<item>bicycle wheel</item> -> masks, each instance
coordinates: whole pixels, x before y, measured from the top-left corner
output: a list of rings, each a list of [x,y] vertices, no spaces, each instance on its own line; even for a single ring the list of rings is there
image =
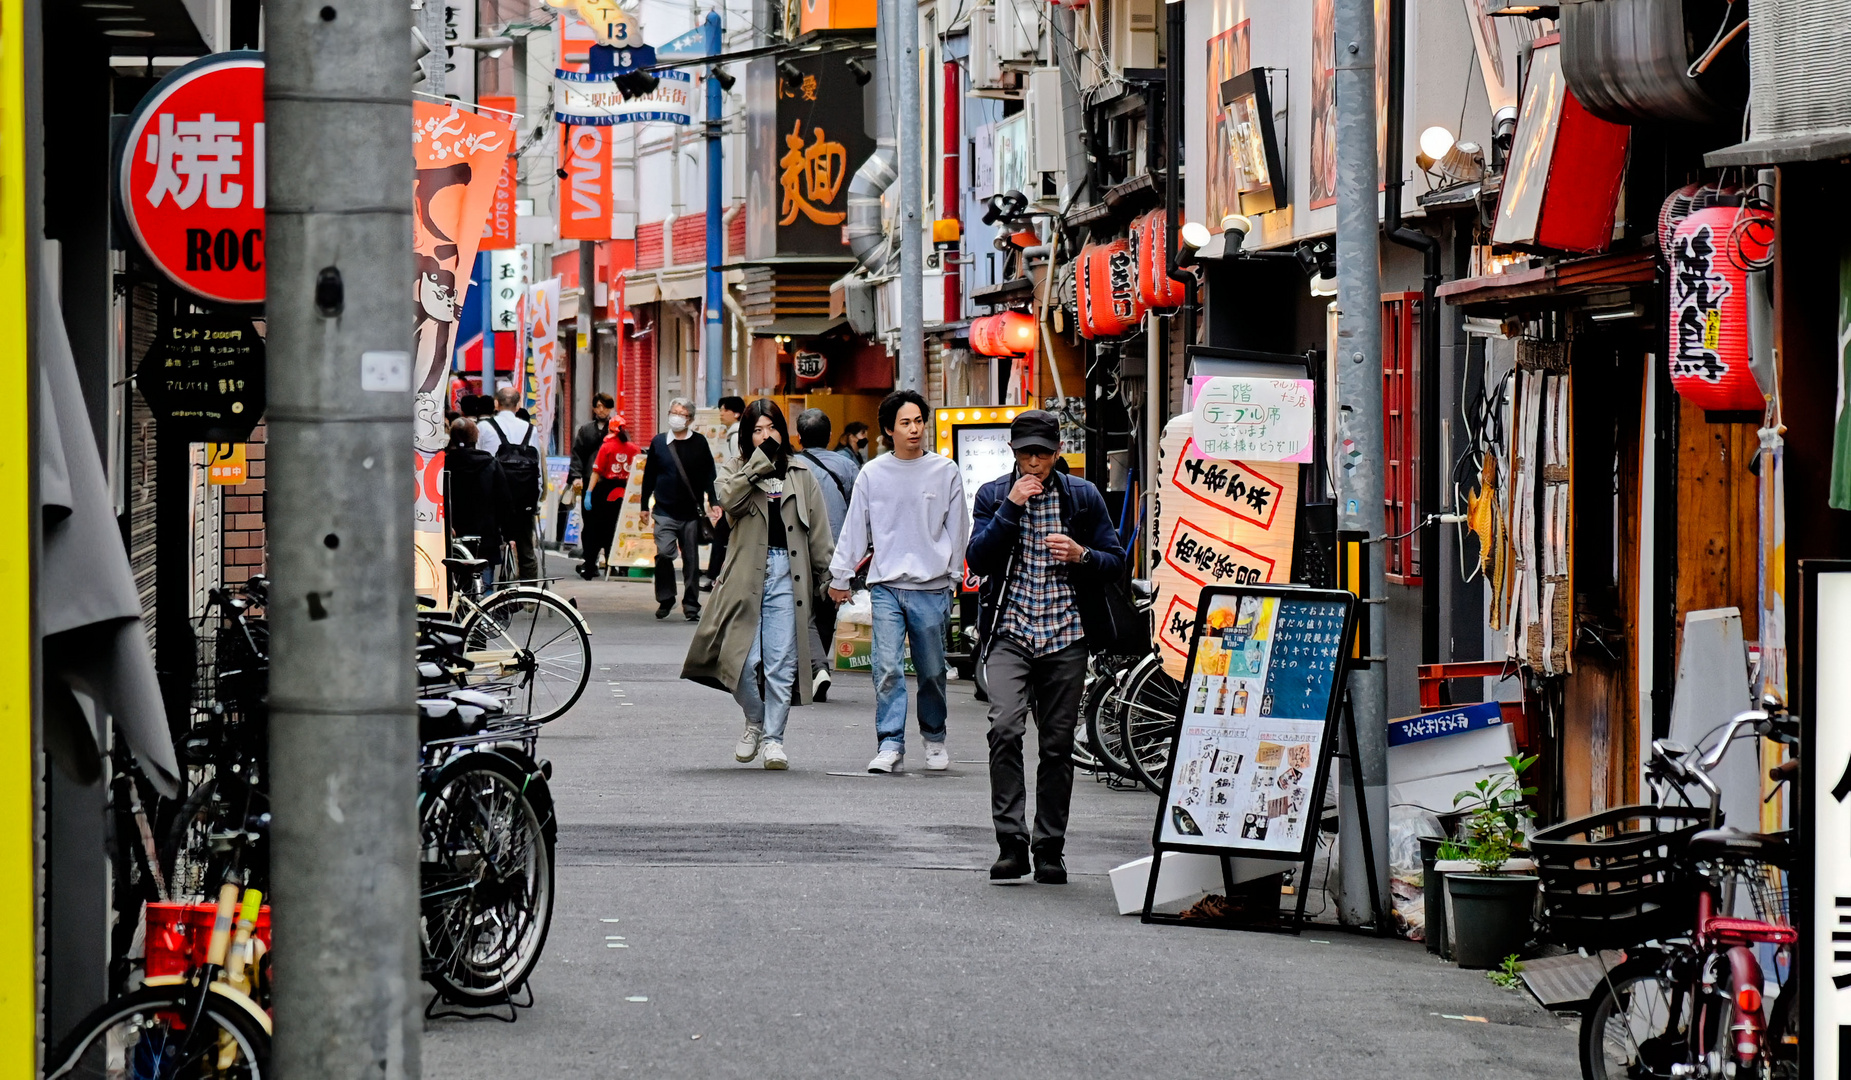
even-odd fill
[[[421,923],[425,977],[446,1001],[470,1007],[504,1002],[525,984],[543,949],[550,925],[554,896],[554,867],[542,820],[523,790],[529,778],[511,762],[495,753],[477,752],[464,755],[445,765],[421,800]]]
[[[1126,678],[1122,707],[1119,712],[1120,741],[1134,776],[1151,792],[1161,794],[1168,776],[1175,723],[1181,709],[1183,686],[1165,672],[1160,656],[1152,655],[1142,659]]]
[[[1086,729],[1089,750],[1106,772],[1132,780],[1134,775],[1123,751],[1118,713],[1123,703],[1119,691],[1125,677],[1125,669],[1118,666],[1115,661],[1108,661],[1106,672],[1089,684],[1082,699],[1082,717],[1087,718]]]
[[[1103,680],[1089,669],[1088,675],[1078,712],[1078,717],[1073,744],[1069,757],[1075,767],[1090,772],[1097,772],[1104,768],[1103,762],[1090,750],[1093,740],[1091,732],[1095,720],[1094,709],[1089,707],[1096,696],[1092,689]]]
[[[537,722],[546,722],[561,716],[575,704],[587,687],[592,666],[589,634],[568,602],[543,589],[513,588],[497,592],[481,603],[464,624],[464,654],[478,665],[471,680],[493,681],[512,676],[515,690],[513,705]]]
[[[1694,993],[1671,977],[1660,954],[1647,954],[1621,963],[1597,986],[1584,1011],[1580,1037],[1582,1070],[1585,1080],[1628,1080],[1635,1077],[1670,1077],[1673,1066],[1693,1064],[1690,1031]]]
[[[207,1028],[188,1044],[187,1018],[192,1007],[177,987],[146,987],[107,1003],[90,1014],[48,1060],[47,1080],[206,1080],[259,1080],[268,1074],[270,1038],[255,1018],[228,999],[211,994],[206,1007]]]

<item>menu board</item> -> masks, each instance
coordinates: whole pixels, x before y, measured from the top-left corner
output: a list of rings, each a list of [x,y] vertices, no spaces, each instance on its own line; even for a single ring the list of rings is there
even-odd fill
[[[959,467],[968,515],[974,515],[974,502],[977,492],[985,483],[1009,474],[1015,465],[1014,455],[1009,446],[1009,424],[963,425],[956,428],[953,455]]]
[[[248,439],[263,414],[266,401],[265,343],[249,317],[220,311],[195,311],[164,318],[136,373],[136,385],[161,425],[162,435],[190,442],[242,442]]]
[[[1155,839],[1160,845],[1206,848],[1263,856],[1302,857],[1314,840],[1320,813],[1327,747],[1352,604],[1349,594],[1293,588],[1213,588],[1203,590],[1169,777]]]

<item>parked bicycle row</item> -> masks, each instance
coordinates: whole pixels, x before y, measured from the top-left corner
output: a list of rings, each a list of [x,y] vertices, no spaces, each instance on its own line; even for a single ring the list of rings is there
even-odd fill
[[[174,800],[160,797],[130,757],[120,760],[110,789],[117,835],[132,839],[115,850],[118,931],[112,944],[112,998],[66,1036],[48,1065],[49,1077],[261,1076],[267,1067],[270,1032],[268,716],[268,581],[257,576],[238,590],[214,590],[198,626],[193,723],[175,739],[187,786]],[[473,556],[464,537],[449,560],[449,610],[422,596],[417,624],[421,972],[434,991],[429,1014],[446,1007],[508,1018],[532,1000],[528,982],[545,946],[552,913],[557,824],[548,783],[552,765],[538,755],[539,731],[577,702],[590,678],[590,632],[575,608],[539,582],[516,583],[484,596],[480,582],[486,562]]]

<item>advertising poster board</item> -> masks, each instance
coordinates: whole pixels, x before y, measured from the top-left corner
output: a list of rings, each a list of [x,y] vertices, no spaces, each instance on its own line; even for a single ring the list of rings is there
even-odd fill
[[[1173,737],[1171,763],[1153,832],[1153,873],[1148,887],[1144,921],[1168,921],[1151,913],[1157,868],[1165,851],[1271,859],[1308,866],[1316,848],[1318,826],[1341,707],[1347,643],[1353,630],[1355,597],[1341,590],[1258,585],[1204,588],[1196,600],[1203,617],[1192,626],[1183,695]]]
[[[1851,862],[1844,857],[1851,844],[1851,560],[1801,560],[1800,696],[1794,708],[1801,719],[1801,830],[1806,844],[1792,872],[1791,893],[1805,961],[1795,966],[1802,975],[1799,1030],[1817,1034],[1801,1041],[1800,1076],[1840,1077],[1851,1067],[1851,952],[1838,933],[1851,923]]]
[[[1160,447],[1160,462],[1152,580],[1157,588],[1155,634],[1167,674],[1181,680],[1196,614],[1196,594],[1205,588],[1290,582],[1298,498],[1298,464],[1207,459],[1193,451],[1193,416],[1184,413],[1167,423]]]

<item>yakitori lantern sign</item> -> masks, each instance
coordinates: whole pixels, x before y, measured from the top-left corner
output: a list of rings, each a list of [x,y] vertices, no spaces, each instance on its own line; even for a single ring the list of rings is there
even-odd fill
[[[1670,374],[1674,388],[1683,397],[1707,411],[1762,411],[1766,402],[1749,365],[1747,298],[1747,267],[1765,261],[1773,233],[1771,216],[1760,209],[1717,205],[1691,212],[1674,230],[1668,254],[1670,273]]]
[[[132,232],[150,259],[173,283],[203,299],[236,304],[262,303],[265,295],[265,201],[264,64],[260,52],[235,51],[211,55],[179,68],[162,80],[141,104],[128,125],[117,182],[119,202]]]
[[[1164,210],[1154,210],[1136,219],[1131,228],[1131,245],[1136,266],[1140,301],[1146,308],[1173,308],[1183,303],[1187,296],[1185,285],[1171,277],[1168,271],[1168,220]]]
[[[1033,352],[1038,344],[1038,327],[1034,316],[1024,312],[1010,310],[972,320],[969,337],[972,347],[978,354],[993,357],[1021,356]]]
[[[1118,336],[1125,333],[1141,320],[1144,312],[1137,293],[1135,260],[1127,240],[1119,239],[1103,244],[1088,244],[1082,248],[1078,262],[1076,288],[1079,327],[1083,336],[1090,338]]]

